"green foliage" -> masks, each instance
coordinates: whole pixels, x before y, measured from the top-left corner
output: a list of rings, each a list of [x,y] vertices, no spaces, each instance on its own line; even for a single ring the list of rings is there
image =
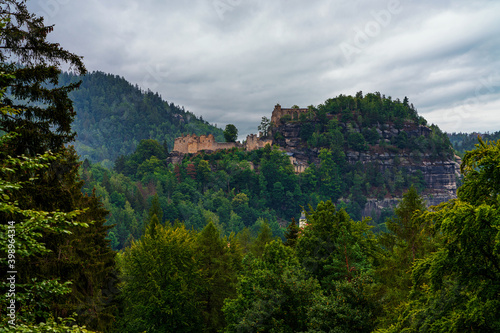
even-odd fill
[[[123,253],[119,258],[119,264],[123,283],[121,287],[124,309],[118,325],[122,331],[133,332],[153,331],[176,332],[186,332],[201,331],[203,319],[199,309],[202,303],[198,296],[201,290],[202,275],[198,267],[196,251],[196,235],[182,227],[175,228],[158,225],[154,235],[146,234]]]
[[[17,253],[16,270],[20,272],[16,280],[19,310],[17,316],[20,324],[25,324],[24,329],[44,329],[54,324],[58,330],[64,330],[66,319],[59,320],[57,325],[51,318],[66,317],[74,312],[78,313],[78,325],[84,323],[94,329],[107,329],[113,321],[114,254],[104,238],[108,229],[104,225],[106,212],[101,206],[95,195],[82,196],[78,172],[79,163],[73,149],[64,146],[75,138],[71,126],[75,114],[68,94],[80,85],[75,82],[57,86],[60,72],[59,63],[66,62],[77,74],[86,72],[81,58],[63,49],[56,43],[48,42],[47,37],[54,27],[44,25],[43,19],[28,12],[25,2],[6,0],[2,9],[5,18],[10,17],[6,24],[1,26],[1,35],[4,46],[0,54],[2,71],[10,74],[0,80],[0,91],[8,91],[9,96],[0,96],[2,115],[0,119],[0,129],[7,133],[1,138],[6,141],[0,145],[1,186],[8,185],[3,197],[3,208],[0,217],[3,229],[8,221],[14,221],[19,227],[17,235],[20,248]],[[17,110],[13,112],[6,105],[13,107]]]
[[[317,159],[311,159],[324,149],[329,149],[332,157],[318,156],[321,161],[319,165],[311,165],[300,177],[300,191],[310,199],[309,204],[316,204],[320,201],[330,199],[339,204],[344,201],[346,211],[356,219],[360,219],[368,198],[400,198],[412,184],[420,191],[427,189],[423,173],[408,165],[421,165],[425,161],[448,161],[453,158],[453,152],[448,137],[435,125],[427,126],[424,120],[417,113],[414,107],[406,98],[402,101],[376,93],[369,94],[358,93],[355,97],[340,95],[310,109],[315,112],[313,117],[303,117],[298,121],[286,126],[278,124],[273,131],[275,142],[301,155],[303,160],[305,156],[317,163]],[[324,172],[325,164],[330,165],[329,159],[335,163],[334,170],[329,166],[330,172]],[[374,222],[379,225],[384,219],[377,218]],[[389,161],[384,160],[388,155]]]
[[[272,123],[271,122],[266,116],[262,117],[261,123],[258,127],[258,129],[261,133],[262,132],[263,137],[267,137],[270,131]]]
[[[293,218],[291,222],[288,226],[286,231],[285,236],[286,241],[285,241],[284,245],[292,247],[292,248],[295,247],[300,231],[300,229],[296,222],[294,218]]]
[[[423,258],[437,249],[437,241],[433,235],[433,230],[429,223],[419,217],[426,211],[423,199],[419,196],[415,188],[411,187],[403,196],[403,198],[394,211],[395,216],[387,220],[385,224],[387,232],[378,235],[378,241],[382,250],[378,259],[376,274],[379,284],[374,290],[379,298],[384,311],[378,319],[381,327],[386,327],[393,322],[395,318],[394,313],[407,299],[413,284],[411,276],[411,269],[416,260]]]
[[[31,180],[38,178],[58,156],[49,153],[33,158],[25,156],[14,157],[6,156],[2,151],[1,158],[0,203],[0,215],[4,221],[0,226],[0,250],[2,254],[0,261],[3,267],[9,267],[11,271],[16,271],[20,268],[22,261],[51,252],[43,241],[43,233],[64,234],[70,233],[70,227],[80,225],[88,227],[88,224],[79,223],[74,219],[83,212],[78,210],[67,212],[48,212],[21,208],[18,202],[12,199],[12,195],[22,189],[23,182],[15,181],[17,174],[31,173]],[[52,302],[59,296],[70,293],[69,282],[61,283],[56,280],[50,280],[38,281],[34,278],[23,283],[16,283],[16,310],[21,304],[25,304],[16,313],[16,317],[14,322],[32,327],[36,324],[37,319],[48,320],[50,316]],[[0,138],[0,146],[12,143],[19,135],[8,133]],[[3,315],[0,327],[6,329],[10,326],[8,322],[11,318]],[[5,296],[0,300],[3,310],[7,308],[11,299]],[[3,290],[9,290],[7,281],[3,280],[1,284]]]
[[[53,318],[49,318],[46,322],[34,325],[27,325],[23,324],[19,325],[15,328],[15,332],[24,333],[93,333],[93,331],[88,330],[83,326],[79,326],[75,324],[75,319],[70,317],[60,318],[59,317],[57,321]]]
[[[374,312],[375,305],[368,295],[368,287],[371,283],[371,259],[376,249],[366,221],[358,222],[353,221],[343,209],[337,210],[332,203],[328,201],[319,203],[316,210],[312,210],[306,214],[307,224],[296,246],[296,252],[301,254],[299,258],[303,266],[320,282],[324,295],[324,301],[317,304],[316,325],[330,330],[337,326],[342,327],[342,331],[361,331],[368,332],[373,328]],[[328,314],[327,319],[320,316]]]
[[[366,143],[365,139],[361,133],[357,132],[352,132],[347,135],[346,141],[349,147],[354,150],[359,151],[367,150]]]
[[[227,124],[224,131],[224,137],[226,142],[235,142],[237,138],[238,134],[238,131],[235,125],[231,124]]]
[[[461,157],[463,157],[467,151],[474,150],[478,140],[478,135],[486,142],[490,141],[495,142],[500,140],[500,131],[490,133],[484,133],[480,134],[476,133],[461,133],[463,132],[455,133],[447,133],[448,137],[456,153]]]
[[[0,225],[0,251],[2,255],[0,261],[3,267],[10,267],[10,271],[26,272],[25,263],[39,256],[45,256],[51,252],[42,235],[66,235],[66,239],[70,238],[75,227],[93,228],[88,219],[84,222],[80,220],[78,216],[89,215],[90,211],[75,210],[68,212],[49,212],[32,209],[25,209],[13,198],[27,183],[17,180],[21,174],[30,174],[29,183],[42,176],[55,160],[62,156],[48,153],[32,158],[23,155],[18,157],[6,156],[4,152],[0,152],[1,165],[0,172],[2,176],[0,182],[0,215],[5,222]],[[76,325],[68,326],[73,319],[66,318],[55,321],[52,317],[54,303],[61,302],[61,296],[67,297],[72,291],[71,282],[67,281],[62,283],[58,279],[40,278],[32,277],[18,280],[16,275],[16,299],[17,309],[15,322],[18,326],[16,332],[91,332]],[[0,137],[0,146],[12,144],[21,135],[12,133]],[[0,325],[0,329],[12,328],[8,322],[11,318],[3,315]],[[0,302],[5,310],[10,298],[4,297]],[[8,290],[6,281],[1,281],[2,289]]]
[[[337,210],[332,203],[328,201],[319,203],[315,211],[311,210],[306,215],[308,225],[304,230],[304,236],[299,239],[296,248],[297,252],[302,254],[301,259],[303,264],[324,286],[328,286],[334,280],[351,280],[371,268],[367,256],[371,250],[371,243],[362,236],[371,228],[364,222],[354,222],[343,209]]]
[[[266,246],[261,260],[249,254],[243,261],[243,270],[238,282],[236,298],[226,300],[223,310],[228,324],[224,332],[293,332],[306,331],[308,327],[310,310],[315,298],[320,296],[320,287],[316,280],[308,277],[305,270],[299,263],[292,249],[283,245],[280,241],[273,241]]]
[[[286,115],[283,115],[280,119],[281,124],[284,124],[291,121],[292,120],[292,116],[288,114],[284,114]]]
[[[339,199],[342,193],[343,184],[340,175],[340,171],[338,166],[335,162],[332,155],[331,151],[324,149],[322,149],[319,154],[320,162],[319,168],[320,184],[319,192],[327,198],[328,198],[335,202]]]
[[[71,124],[75,115],[71,108],[71,101],[67,94],[78,87],[79,83],[72,83],[57,89],[46,88],[46,84],[57,84],[60,72],[59,65],[61,61],[67,63],[75,72],[84,74],[86,70],[81,57],[67,51],[60,47],[58,43],[48,42],[47,35],[53,30],[53,26],[45,26],[43,18],[29,13],[25,1],[13,0],[4,0],[2,10],[3,25],[1,28],[2,48],[0,52],[0,72],[12,75],[2,77],[0,90],[8,89],[9,95],[2,96],[1,103],[2,107],[8,105],[18,111],[9,115],[2,114],[0,128],[4,132],[14,132],[23,134],[17,138],[15,150],[16,154],[28,153],[32,155],[50,150],[57,151],[65,144],[71,142],[75,135],[71,128]],[[36,138],[36,143],[32,141]]]
[[[458,199],[442,204],[434,211],[425,213],[423,217],[426,221],[435,222],[435,227],[442,235],[442,245],[436,252],[417,262],[413,269],[413,286],[411,298],[404,308],[397,323],[387,331],[424,332],[461,332],[465,331],[492,332],[500,330],[500,322],[496,314],[500,311],[499,293],[500,265],[499,245],[500,235],[499,223],[500,219],[500,205],[498,185],[500,181],[498,170],[500,163],[500,142],[487,144],[481,141],[475,150],[467,153],[461,167],[465,177],[464,182],[458,193]]]
[[[209,222],[203,230],[199,233],[197,241],[197,251],[199,259],[203,284],[200,296],[202,303],[202,310],[204,321],[204,332],[216,332],[225,327],[225,320],[222,312],[222,308],[225,299],[235,297],[236,293],[236,272],[240,269],[242,256],[241,250],[234,238],[222,238],[219,231],[212,222]]]
[[[250,250],[253,254],[253,255],[257,257],[261,257],[264,251],[265,245],[269,243],[273,240],[273,234],[271,229],[267,221],[260,220],[255,224],[259,224],[260,229],[258,234],[256,238],[252,243]]]

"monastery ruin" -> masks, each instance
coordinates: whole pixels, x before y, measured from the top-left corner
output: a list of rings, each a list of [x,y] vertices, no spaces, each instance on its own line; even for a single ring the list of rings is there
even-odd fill
[[[186,135],[175,139],[174,144],[173,152],[176,152],[184,154],[194,154],[203,151],[215,151],[224,149],[239,148],[245,148],[245,150],[250,151],[262,148],[267,144],[272,145],[272,139],[263,139],[254,134],[247,135],[247,141],[243,144],[236,142],[217,142],[212,134],[199,136],[193,134],[191,135]]]
[[[217,142],[212,134],[199,136],[193,134],[180,137],[175,139],[171,157],[172,163],[179,163],[182,159],[182,154],[195,154],[202,151],[209,152],[220,150],[236,148],[243,148],[247,151],[251,151],[263,148],[267,145],[273,145],[273,140],[270,138],[265,138],[252,134],[248,135],[244,143],[236,142]],[[278,125],[281,118],[286,115],[290,116],[292,120],[298,120],[300,115],[309,111],[308,109],[290,108],[282,108],[278,103],[273,110],[271,121],[273,125]],[[301,173],[309,166],[306,162],[298,160],[293,153],[287,152],[296,173]]]

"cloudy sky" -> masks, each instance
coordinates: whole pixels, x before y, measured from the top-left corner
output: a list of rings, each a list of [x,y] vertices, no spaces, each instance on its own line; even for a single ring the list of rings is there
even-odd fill
[[[56,25],[51,38],[70,51],[83,56],[89,71],[99,70],[122,76],[145,89],[157,91],[168,101],[180,105],[220,127],[233,122],[243,135],[256,131],[262,116],[270,117],[275,104],[280,103],[283,107],[317,105],[336,95],[375,92],[402,99],[407,96],[424,118],[448,132],[500,131],[500,0],[442,0],[438,1],[420,0],[250,0],[30,0],[28,5],[32,11],[45,17],[47,23]]]

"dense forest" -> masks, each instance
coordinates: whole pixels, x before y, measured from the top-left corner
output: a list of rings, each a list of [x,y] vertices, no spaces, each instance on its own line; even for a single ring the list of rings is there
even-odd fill
[[[275,145],[248,152],[238,149],[185,155],[179,164],[169,163],[166,139],[141,138],[130,152],[119,150],[112,170],[86,158],[82,162],[72,145],[75,114],[70,94],[81,86],[71,78],[62,85],[60,63],[67,62],[79,76],[87,74],[82,58],[46,39],[54,27],[45,25],[42,17],[30,14],[23,0],[3,0],[0,15],[0,168],[0,261],[6,277],[0,282],[2,290],[0,332],[240,332],[500,332],[500,208],[500,142],[478,140],[473,150],[464,153],[461,169],[463,179],[456,198],[429,209],[423,199],[420,178],[379,177],[376,170],[369,175],[363,164],[348,162],[350,152],[395,150],[428,160],[450,157],[449,140],[436,128],[427,128],[425,136],[404,135],[395,130],[393,137],[370,139],[387,123],[409,129],[426,124],[407,101],[392,100],[379,94],[336,97],[310,110],[305,119],[282,119],[278,126],[269,129],[267,120],[260,124],[278,141],[288,135],[284,128],[298,126],[303,136],[299,145],[314,152],[310,168],[296,175],[288,154]],[[362,219],[354,204],[383,185],[387,188],[383,195],[402,197],[399,204],[378,229],[369,218]],[[420,149],[409,146],[421,142]]]
[[[478,135],[485,141],[491,141],[495,142],[500,140],[500,131],[492,133],[454,133],[448,134],[449,139],[458,155],[462,157],[464,156],[465,152],[473,150],[478,143]]]
[[[277,146],[251,151],[236,149],[185,155],[180,164],[167,163],[168,149],[156,140],[142,140],[133,154],[116,158],[113,171],[87,160],[82,164],[81,177],[85,181],[84,192],[90,194],[94,191],[102,198],[105,208],[111,212],[107,224],[116,226],[108,233],[113,248],[119,250],[141,236],[148,217],[147,212],[153,200],[157,200],[162,213],[159,222],[180,220],[189,228],[201,230],[210,219],[223,234],[237,233],[248,227],[254,236],[264,221],[268,222],[275,236],[283,237],[283,230],[293,218],[298,219],[303,209],[330,200],[347,211],[355,219],[362,219],[362,210],[369,198],[398,198],[412,185],[421,193],[425,193],[426,185],[421,171],[409,172],[397,162],[392,168],[382,166],[380,161],[369,163],[348,163],[347,153],[357,151],[399,154],[421,160],[426,153],[427,159],[446,159],[453,155],[448,139],[435,125],[425,134],[408,134],[403,130],[389,139],[380,136],[376,126],[381,127],[379,120],[387,119],[388,129],[395,123],[400,123],[401,127],[412,128],[425,122],[406,101],[392,100],[378,94],[368,94],[363,97],[361,93],[354,97],[342,95],[310,109],[311,113],[301,120],[280,119],[283,125],[300,125],[300,141],[307,151],[319,150],[313,161],[303,173],[295,173],[288,154]],[[382,231],[385,227],[383,222],[394,213],[391,208],[374,217],[370,224]],[[277,137],[280,144],[281,127],[268,128],[268,135]],[[337,116],[342,114],[343,105],[347,105],[347,110],[352,117],[339,121]],[[368,121],[364,127],[362,116]],[[374,119],[369,114],[379,114]],[[365,128],[355,132],[354,128]]]
[[[80,88],[69,93],[76,115],[72,127],[77,134],[74,144],[76,150],[82,159],[88,159],[93,162],[100,162],[107,167],[111,167],[115,159],[120,155],[128,155],[135,151],[140,140],[147,139],[154,139],[171,149],[175,138],[185,134],[195,133],[199,135],[212,133],[219,140],[223,140],[222,130],[215,128],[199,117],[181,107],[163,100],[159,94],[151,91],[142,91],[138,86],[134,86],[121,77],[100,72],[94,72],[80,76],[69,73],[62,73],[59,78],[59,84],[63,86],[81,81]]]

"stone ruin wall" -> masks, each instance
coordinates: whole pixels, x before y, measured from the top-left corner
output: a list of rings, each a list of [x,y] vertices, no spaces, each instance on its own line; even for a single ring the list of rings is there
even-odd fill
[[[251,151],[263,148],[268,144],[272,146],[273,142],[272,143],[272,139],[263,140],[258,137],[258,136],[254,134],[250,134],[249,136],[248,134],[246,141],[245,148],[247,151]]]
[[[285,115],[289,115],[290,116],[292,120],[299,120],[300,114],[309,112],[309,109],[305,108],[294,109],[290,108],[281,108],[281,104],[277,104],[274,109],[272,113],[271,122],[275,125],[279,125],[279,122],[281,118]]]
[[[194,134],[192,135],[186,135],[175,139],[174,143],[174,147],[172,151],[184,154],[194,154],[203,150],[208,151],[212,151],[230,149],[237,147],[244,147],[248,151],[250,151],[262,148],[267,144],[272,145],[272,140],[262,140],[254,134],[247,136],[247,140],[245,145],[241,145],[240,143],[230,142],[217,142],[212,134],[199,136]]]
[[[203,135],[199,137],[194,134],[192,135],[186,135],[175,139],[173,151],[185,154],[189,153],[193,154],[203,150],[209,151],[213,151],[221,149],[228,149],[233,148],[239,145],[236,143],[218,143],[212,134],[206,135],[208,136]]]

